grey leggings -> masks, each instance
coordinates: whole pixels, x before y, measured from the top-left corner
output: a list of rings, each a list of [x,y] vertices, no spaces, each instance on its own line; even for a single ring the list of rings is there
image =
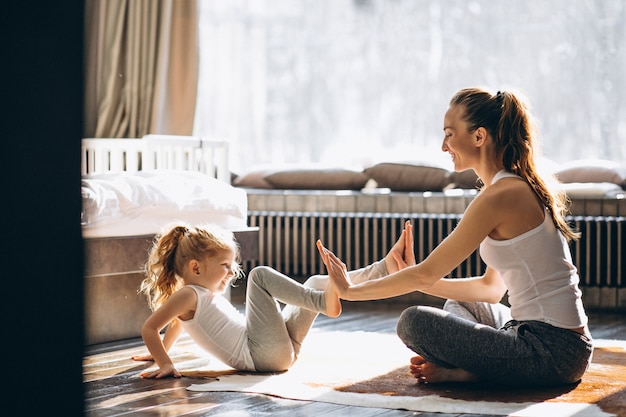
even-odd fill
[[[326,311],[324,290],[328,284],[328,275],[316,275],[309,278],[305,283],[301,284],[287,276],[269,267],[259,266],[250,271],[247,282],[246,307],[246,322],[248,334],[248,345],[256,370],[265,372],[286,370],[296,361],[303,341],[310,329],[318,313]],[[355,283],[383,276],[388,273],[382,260],[365,268],[349,272],[350,279]],[[281,312],[279,302],[286,305]]]
[[[508,307],[501,304],[465,303],[448,300],[442,309],[424,306],[410,307],[403,312],[397,324],[397,334],[408,347],[428,361],[443,367],[464,369],[485,380],[514,385],[554,385],[578,382],[591,363],[593,342],[586,337],[569,330],[561,329],[539,321],[519,321],[511,320]]]

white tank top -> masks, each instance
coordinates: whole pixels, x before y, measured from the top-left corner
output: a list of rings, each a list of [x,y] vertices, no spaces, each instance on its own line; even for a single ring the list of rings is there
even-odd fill
[[[579,277],[576,268],[573,264],[569,247],[563,235],[555,226],[547,210],[544,214],[544,221],[532,230],[507,240],[496,240],[486,236],[480,247],[480,255],[487,265],[499,271],[508,289],[508,299],[511,306],[511,316],[517,321],[534,320],[545,322],[557,327],[569,329],[576,328],[586,325],[588,319],[584,310],[579,287]],[[504,177],[518,177],[511,173],[500,170],[492,180],[492,184]]]
[[[201,286],[187,285],[196,292],[198,299],[194,318],[186,321],[181,320],[182,326],[196,343],[205,350],[227,365],[239,370],[256,371],[249,351],[245,317],[225,298],[220,294],[216,294]]]

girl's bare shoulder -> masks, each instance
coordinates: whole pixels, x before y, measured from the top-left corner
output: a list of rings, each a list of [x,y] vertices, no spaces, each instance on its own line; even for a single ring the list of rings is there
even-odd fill
[[[172,295],[168,301],[176,304],[180,307],[192,309],[196,306],[198,296],[195,290],[188,286],[183,286]]]

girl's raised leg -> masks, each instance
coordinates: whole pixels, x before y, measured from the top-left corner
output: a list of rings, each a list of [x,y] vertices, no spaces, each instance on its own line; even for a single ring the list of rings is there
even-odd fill
[[[312,288],[301,284],[289,277],[269,267],[255,267],[248,275],[246,315],[250,349],[257,370],[270,371],[287,369],[296,359],[302,342],[318,313],[323,313],[335,316],[341,312],[341,306],[338,298],[331,285],[326,286],[323,290]],[[279,302],[285,304],[287,312],[281,312]],[[302,328],[297,327],[298,323],[302,323]]]

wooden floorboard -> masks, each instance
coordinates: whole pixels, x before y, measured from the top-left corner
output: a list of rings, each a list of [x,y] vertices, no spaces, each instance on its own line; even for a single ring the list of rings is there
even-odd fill
[[[150,367],[151,363],[132,362],[128,359],[134,354],[145,353],[145,348],[140,338],[87,347],[83,363],[85,415],[92,417],[126,416],[131,415],[154,416],[205,416],[238,417],[272,416],[307,417],[318,416],[401,417],[411,416],[430,417],[470,417],[469,414],[424,413],[407,411],[345,406],[318,402],[290,400],[263,395],[226,392],[187,392],[186,387],[193,383],[205,383],[203,379],[184,378],[180,379],[144,380],[138,376],[142,369]],[[393,333],[400,313],[406,306],[390,303],[346,303],[342,315],[334,320],[321,315],[314,324],[316,331],[358,330]],[[595,312],[590,313],[590,327],[594,338],[626,340],[626,315],[622,313]],[[191,353],[182,353],[173,359],[182,368],[202,367],[207,361]],[[236,293],[232,299],[238,307],[242,309],[241,299]],[[183,338],[179,343],[193,344],[188,338]]]

